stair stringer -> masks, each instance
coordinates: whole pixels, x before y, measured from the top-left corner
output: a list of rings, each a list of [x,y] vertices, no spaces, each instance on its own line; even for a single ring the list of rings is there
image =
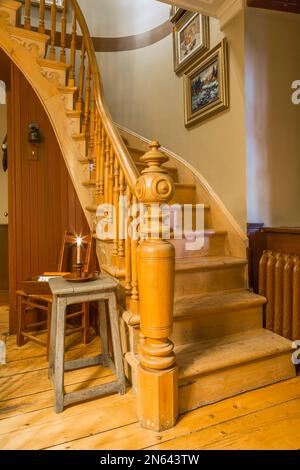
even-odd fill
[[[91,229],[92,229],[91,215],[86,209],[91,203],[92,198],[88,189],[81,185],[85,177],[82,166],[79,162],[80,156],[80,152],[77,147],[77,144],[72,137],[72,133],[66,113],[63,96],[54,82],[44,77],[41,72],[41,68],[37,62],[38,57],[34,52],[27,49],[23,46],[12,40],[8,31],[9,25],[1,23],[0,34],[0,47],[21,71],[32,87],[40,101],[50,121],[55,134],[70,176],[84,213]]]
[[[169,162],[170,166],[176,167],[178,171],[179,181],[196,185],[197,200],[210,207],[210,228],[217,230],[225,230],[227,233],[226,241],[228,253],[232,256],[245,259],[247,258],[248,239],[246,234],[242,229],[220,198],[213,189],[208,182],[200,172],[188,162],[181,157],[162,146],[162,150],[169,158]],[[149,148],[150,140],[130,130],[123,126],[116,124],[121,136],[127,140],[129,144],[146,152]]]

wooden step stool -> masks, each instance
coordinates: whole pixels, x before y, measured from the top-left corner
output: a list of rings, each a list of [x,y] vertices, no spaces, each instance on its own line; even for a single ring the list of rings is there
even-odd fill
[[[63,411],[64,407],[70,404],[116,392],[125,394],[125,380],[119,328],[119,320],[116,296],[117,283],[107,275],[101,274],[97,280],[88,282],[69,282],[62,278],[51,279],[49,283],[53,296],[51,323],[50,350],[49,359],[49,377],[53,382],[55,397],[55,411],[58,413]],[[68,305],[82,303],[98,300],[100,333],[102,353],[97,356],[65,362],[64,357],[65,326],[66,320],[66,309]],[[71,393],[64,393],[64,372],[100,364],[112,367],[118,379],[107,384]],[[105,302],[108,304],[109,318],[111,329],[114,363],[109,355],[108,338]]]

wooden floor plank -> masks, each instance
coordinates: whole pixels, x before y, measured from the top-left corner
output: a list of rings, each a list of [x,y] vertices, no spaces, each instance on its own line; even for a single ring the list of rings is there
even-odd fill
[[[36,356],[32,358],[27,358],[8,362],[5,368],[0,368],[0,378],[21,374],[48,368],[48,362],[46,357],[44,354],[41,356]],[[81,357],[87,357],[93,355],[99,354],[101,350],[100,345],[100,341],[96,338],[87,345],[81,345],[79,344],[77,348],[70,349],[66,351],[66,360],[72,360],[77,359]],[[0,401],[1,399],[1,390],[0,392]],[[7,354],[10,356],[10,353]]]
[[[173,449],[180,450],[203,450],[207,449],[214,450],[243,450],[247,449],[254,450],[296,450],[300,449],[300,398],[298,398],[261,411],[256,412],[238,419],[229,421],[177,439],[150,447],[150,449],[155,450]]]
[[[12,335],[7,337],[7,341],[8,355],[7,362],[10,362],[27,359],[31,359],[35,357],[46,356],[46,351],[44,347],[32,341],[28,341],[24,346],[18,347],[16,343],[16,335]],[[79,332],[66,337],[66,351],[81,348],[85,345],[82,344],[82,334]],[[93,339],[93,335],[91,335],[91,342]],[[43,338],[42,334],[41,336],[42,340]]]
[[[300,449],[300,377],[246,393],[190,412],[181,416],[176,427],[160,434],[140,428],[136,417],[136,398],[130,389],[125,396],[113,395],[69,407],[62,413],[57,415],[53,409],[53,391],[47,373],[47,363],[44,348],[30,341],[21,348],[17,348],[15,336],[2,335],[7,328],[8,309],[0,306],[0,337],[6,341],[8,365],[0,366],[0,449],[93,449],[104,450],[166,449]],[[110,370],[98,366],[66,373],[66,391],[70,392],[105,383],[114,379]],[[98,338],[94,340],[86,347],[81,344],[81,333],[67,337],[67,349],[66,358],[71,359],[92,355],[98,352],[100,343]]]
[[[0,447],[2,450],[23,449],[41,449],[90,435],[96,432],[98,433],[136,422],[135,401],[131,391],[130,393],[122,396],[115,395],[71,407],[65,410],[62,414],[58,415],[49,410],[44,413],[42,424],[34,424],[34,418],[30,425],[17,431],[7,433],[0,435]],[[35,417],[39,423],[38,411]],[[2,422],[5,427],[7,419]]]
[[[45,391],[17,398],[5,400],[0,403],[0,422],[7,419],[15,416],[20,417],[19,426],[23,419],[27,422],[28,418],[27,417],[30,413],[48,408],[53,409],[54,400],[53,397],[53,390],[50,389]],[[67,386],[65,388],[67,393],[73,392],[105,383],[111,380],[113,380],[114,376],[109,375],[107,376],[85,381],[81,381]],[[23,415],[27,415],[24,418]]]
[[[186,440],[193,433],[200,435],[200,431],[231,420],[237,420],[245,416],[289,400],[297,398],[300,398],[300,377],[286,382],[282,382],[259,390],[248,392],[240,396],[228,399],[221,402],[192,411],[181,416],[175,428],[161,433],[156,433],[142,429],[138,423],[124,427],[119,427],[118,429],[71,442],[67,442],[59,446],[53,447],[56,450],[82,450],[86,449],[95,450],[130,450],[146,448],[157,445],[158,442],[165,446],[164,449],[173,448],[177,447],[171,447],[173,441],[182,439],[183,447]]]
[[[16,375],[0,379],[0,387],[2,400],[17,398],[44,391],[52,388],[50,381],[48,378],[48,373],[47,369],[30,372],[23,375]],[[93,366],[86,369],[70,371],[65,373],[65,384],[68,385],[87,380],[90,380],[111,375],[111,371],[109,369],[98,366]],[[0,408],[1,406],[1,400],[0,402]]]

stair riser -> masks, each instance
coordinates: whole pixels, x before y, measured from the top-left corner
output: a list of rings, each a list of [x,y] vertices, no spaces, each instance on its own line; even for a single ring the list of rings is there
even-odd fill
[[[36,40],[34,37],[30,38],[26,38],[21,34],[19,35],[13,32],[10,36],[12,41],[20,45],[32,53],[37,57],[39,58],[43,58],[45,56],[47,48],[47,44],[43,41]],[[32,33],[33,37],[34,33]],[[21,32],[23,31],[22,29]]]
[[[0,7],[0,23],[3,22],[11,26],[19,26],[21,17],[21,9],[17,9],[17,5],[16,4],[16,8],[9,8],[2,5]]]
[[[62,85],[63,87],[66,83],[67,76],[67,72],[66,71],[44,66],[41,66],[41,72],[44,77],[57,86]],[[75,130],[74,133],[76,132]]]
[[[211,227],[210,213],[210,209],[208,207],[204,207],[204,228],[208,229],[209,228]],[[197,229],[196,224],[196,210],[195,205],[192,210],[192,221],[191,226],[192,224],[192,230],[196,230]],[[171,209],[170,222],[171,228],[174,229],[175,222],[176,218],[172,210]],[[182,228],[183,230],[185,226],[184,219],[184,213],[182,208],[181,223]],[[177,221],[177,224],[180,228],[180,223],[179,225]],[[179,217],[179,214],[176,216]]]
[[[103,265],[110,265],[111,263],[112,256],[113,250],[113,243],[110,241],[103,241],[97,240],[96,243],[96,252],[97,256],[100,266]]]
[[[135,162],[140,162],[140,158],[149,150],[146,150],[145,152],[130,148],[131,149],[128,149],[131,156]]]
[[[187,250],[187,243],[190,243],[186,239],[178,240],[171,240],[171,242],[175,248],[176,252],[176,259],[185,258],[190,258],[206,256],[219,256],[227,254],[225,248],[225,243],[226,235],[215,236],[205,235],[204,244],[203,248],[199,250]]]
[[[206,293],[231,289],[247,288],[245,266],[239,265],[234,267],[223,269],[222,268],[204,271],[204,270],[191,272],[187,271],[176,272],[175,279],[175,296],[182,296],[187,294]]]
[[[86,156],[86,141],[84,140],[77,141],[74,139],[75,144],[80,156],[80,158],[85,158]],[[88,179],[90,176],[89,163],[83,165],[84,173],[86,175],[86,179]]]
[[[71,117],[67,116],[69,127],[71,134],[79,134],[80,132],[80,117]]]
[[[62,93],[62,95],[66,111],[67,110],[73,110],[74,108],[75,101],[75,97],[74,93],[70,93],[70,92],[68,93]]]
[[[177,345],[182,345],[225,336],[251,330],[262,328],[262,307],[257,307],[252,309],[248,309],[231,311],[227,311],[220,313],[205,315],[197,315],[197,313],[193,314],[193,317],[187,318],[174,318],[172,340]]]
[[[88,166],[84,167],[82,167],[82,170],[83,178],[81,178],[85,180],[89,178],[90,174]]]
[[[295,369],[292,363],[290,353],[285,353],[279,355],[232,367],[225,370],[215,371],[200,377],[192,377],[180,381],[179,386],[179,412],[183,413],[190,410],[231,397],[250,390],[266,386],[295,376]]]
[[[173,325],[173,331],[171,339],[177,347],[178,346],[211,339],[262,328],[262,307],[256,307],[251,309],[242,309],[220,313],[206,315],[194,313],[192,317],[187,318],[175,317]],[[123,332],[123,337],[122,344],[124,353],[131,352],[138,355],[138,349],[140,330],[139,325],[134,326],[127,325],[123,319],[121,319],[121,329]]]
[[[176,186],[176,188],[174,196],[170,204],[192,204],[196,202],[196,192],[194,187],[182,186],[184,187],[178,186]]]

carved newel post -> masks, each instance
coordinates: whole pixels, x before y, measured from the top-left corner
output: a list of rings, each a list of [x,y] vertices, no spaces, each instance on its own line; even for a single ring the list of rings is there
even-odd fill
[[[147,163],[148,167],[144,170],[136,185],[136,195],[138,199],[147,208],[146,223],[141,226],[141,241],[138,251],[138,275],[141,323],[140,360],[138,372],[138,416],[140,423],[143,427],[157,431],[161,431],[175,426],[178,413],[178,378],[175,354],[173,350],[173,344],[169,339],[172,330],[175,268],[175,251],[173,245],[168,241],[164,240],[164,231],[161,205],[169,202],[174,194],[175,187],[172,179],[161,165],[168,161],[168,157],[159,150],[160,144],[155,141],[150,144],[151,150],[141,158],[142,163]]]

